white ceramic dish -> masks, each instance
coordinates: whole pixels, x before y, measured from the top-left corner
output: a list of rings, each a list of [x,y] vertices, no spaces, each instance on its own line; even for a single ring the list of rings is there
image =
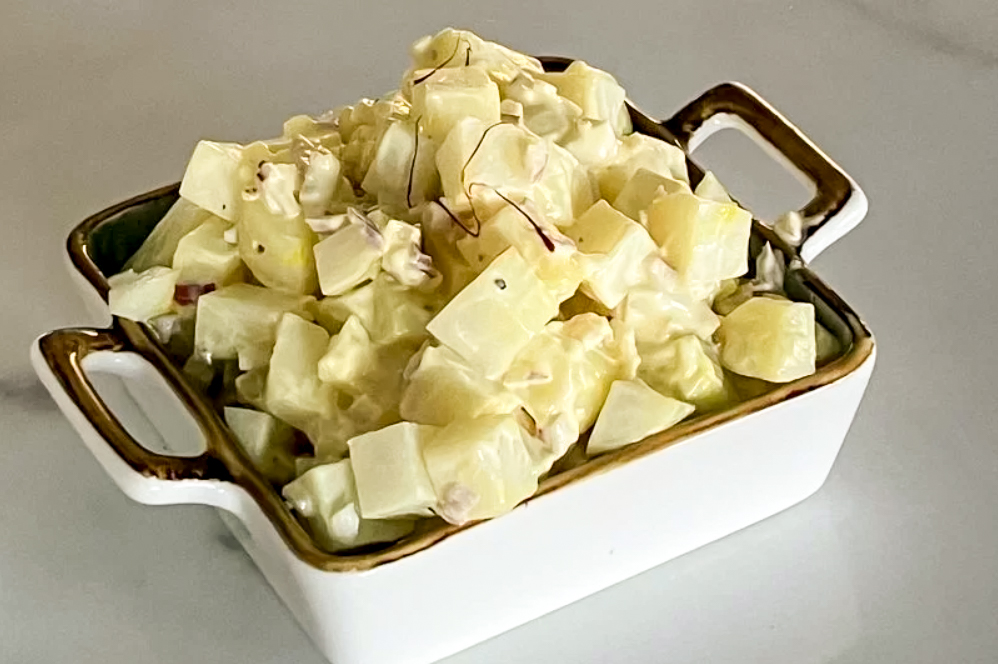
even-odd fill
[[[830,471],[870,377],[876,359],[873,337],[857,315],[805,266],[808,261],[858,223],[866,213],[866,200],[856,184],[794,127],[746,87],[726,83],[711,90],[660,125],[634,110],[635,128],[689,148],[720,126],[745,129],[796,168],[814,188],[815,197],[802,211],[809,227],[800,248],[788,247],[758,223],[754,237],[771,241],[793,257],[787,288],[791,297],[815,302],[819,318],[847,345],[843,353],[815,374],[745,402],[730,411],[703,417],[544,481],[539,494],[503,517],[464,528],[445,527],[381,551],[339,557],[319,551],[278,497],[241,455],[217,414],[185,381],[144,327],[118,319],[107,329],[60,330],[41,337],[31,349],[38,375],[98,461],[127,496],[146,504],[196,503],[213,505],[319,648],[334,664],[417,664],[435,661],[729,534],[794,505],[819,489]],[[68,240],[72,271],[101,320],[107,320],[105,273],[147,232],[177,194],[175,186],[138,197],[89,218]],[[149,450],[133,439],[95,391],[86,374],[105,373],[128,378],[137,401],[163,379],[186,407],[207,441],[204,451],[187,457]],[[159,429],[190,426],[153,411],[147,417]]]

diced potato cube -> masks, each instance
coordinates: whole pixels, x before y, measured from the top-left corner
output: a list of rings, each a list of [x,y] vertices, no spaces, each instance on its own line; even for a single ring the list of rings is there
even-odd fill
[[[548,448],[547,467],[564,453],[595,420],[612,382],[627,375],[633,378],[633,368],[624,366],[623,348],[615,338],[614,330],[605,318],[592,313],[579,315],[567,322],[552,322],[519,353],[503,378],[504,385],[522,400],[525,408],[536,423],[539,437]]]
[[[366,330],[356,316],[350,316],[344,324],[340,331],[329,340],[328,348],[318,363],[318,377],[324,382],[342,389],[355,388],[359,380],[369,369],[376,360],[377,353]]]
[[[500,99],[498,87],[483,69],[472,66],[466,67],[441,69],[422,82],[414,84],[412,91],[413,117],[421,117],[428,137],[432,140],[443,140],[455,124],[463,118],[471,117],[476,118],[488,125],[500,122]]]
[[[477,271],[481,271],[498,256],[510,247],[514,247],[527,262],[532,265],[537,275],[545,283],[557,301],[563,301],[576,292],[585,273],[579,254],[571,240],[556,228],[546,223],[541,215],[526,217],[530,210],[522,207],[524,213],[512,206],[505,206],[483,225],[477,237],[467,236],[457,241],[456,246],[468,263]]]
[[[400,407],[400,414],[406,420],[426,424],[444,426],[457,419],[485,415],[510,413],[520,405],[520,400],[499,383],[488,379],[465,363],[457,354],[445,347],[429,346],[422,352],[418,364],[409,377],[405,386]]]
[[[293,452],[295,437],[294,430],[289,426],[268,413],[246,408],[227,406],[223,409],[225,421],[253,464],[267,479],[276,484],[285,484],[296,476]]]
[[[522,110],[522,118],[524,125],[531,131],[541,137],[555,141],[561,141],[582,116],[582,110],[577,104],[559,95],[556,87],[548,82],[540,80],[526,72],[522,72],[504,88],[504,101],[512,101],[519,104]],[[615,144],[617,136],[612,136]],[[614,131],[610,126],[610,134]]]
[[[725,204],[733,202],[728,193],[712,171],[707,171],[693,192],[699,197],[719,203]]]
[[[180,272],[161,266],[154,266],[140,273],[130,269],[109,278],[108,306],[112,315],[140,322],[145,322],[154,317],[170,312],[173,306],[176,285]]]
[[[457,202],[467,195],[463,173],[466,164],[476,150],[481,148],[481,144],[485,138],[484,133],[489,125],[476,118],[465,118],[457,123],[442,141],[435,156],[435,161],[440,177],[443,194],[448,200]]]
[[[598,190],[590,179],[588,171],[569,151],[551,142],[548,146],[548,159],[538,183],[534,188],[532,197],[546,218],[552,223],[560,227],[569,226],[599,198]]]
[[[436,428],[409,422],[401,422],[396,424],[352,438],[349,442],[350,457],[355,476],[361,516],[367,519],[384,519],[396,517],[430,516],[437,499],[423,460],[422,451],[423,442],[432,436]]]
[[[241,195],[241,185],[238,175],[243,156],[243,146],[235,143],[222,143],[202,140],[197,145],[188,163],[180,188],[180,196],[200,207],[230,222],[234,221],[237,213]]]
[[[721,362],[724,367],[738,374],[777,383],[785,383],[814,373],[816,350],[814,307],[809,303],[802,303],[763,297],[755,297],[744,303],[722,319],[718,334],[721,346]]]
[[[609,122],[592,120],[583,118],[578,120],[564,138],[559,143],[575,157],[585,168],[595,168],[602,164],[613,160],[618,149],[619,142],[612,126]]]
[[[427,336],[426,327],[432,316],[434,309],[427,297],[415,290],[404,286],[385,273],[374,280],[374,314],[370,337],[378,344],[409,343],[418,346]]]
[[[439,203],[425,205],[422,216],[423,248],[432,259],[434,267],[440,272],[442,279],[435,291],[443,299],[449,299],[473,280],[476,273],[457,249],[456,243],[468,234],[460,228]]]
[[[357,286],[371,277],[372,270],[379,267],[384,245],[380,232],[370,223],[353,223],[322,240],[313,247],[320,288],[323,294],[329,296],[339,295]]]
[[[587,445],[587,451],[590,455],[599,454],[625,446],[672,427],[694,411],[693,406],[660,394],[639,380],[613,382]]]
[[[335,407],[335,390],[329,385],[320,380],[318,373],[319,360],[326,352],[330,337],[324,329],[292,313],[287,313],[282,318],[276,330],[276,340],[270,361],[265,392],[265,399],[268,411],[296,428],[307,430],[312,421],[330,416]]]
[[[549,159],[548,143],[524,128],[513,124],[487,124],[476,118],[465,118],[456,124],[441,145],[435,157],[445,198],[457,206],[466,206],[470,196],[479,219],[487,219],[506,203],[495,193],[498,188],[507,198],[516,194],[525,196],[533,193]]]
[[[639,133],[633,133],[624,137],[612,162],[597,170],[600,191],[603,198],[610,201],[616,200],[626,183],[639,169],[643,168],[672,179],[689,182],[685,153],[679,148],[660,139]]]
[[[608,308],[614,308],[621,302],[629,288],[641,280],[641,263],[656,250],[653,240],[642,226],[615,209],[606,200],[600,200],[586,211],[566,232],[574,240],[580,251],[584,253],[584,264],[587,274],[583,286],[586,292]]]
[[[622,136],[631,130],[631,122],[625,103],[626,93],[613,76],[602,70],[592,67],[583,61],[577,59],[569,65],[564,72],[543,74],[543,79],[555,85],[558,89],[559,94],[578,105],[586,118],[610,122],[618,136]]]
[[[173,259],[173,268],[179,271],[178,281],[182,283],[211,284],[221,287],[241,280],[244,272],[238,249],[223,238],[230,225],[218,218],[211,218],[179,240]]]
[[[493,261],[479,276],[453,298],[427,325],[427,330],[443,344],[455,351],[469,364],[489,377],[496,377],[502,374],[519,350],[558,313],[558,303],[530,266],[514,248],[510,248]]]
[[[316,289],[316,268],[311,250],[317,238],[306,223],[295,196],[295,188],[297,180],[297,167],[290,164],[272,164],[266,161],[257,171],[258,184],[255,190],[242,194],[242,209],[237,228],[239,254],[256,279],[270,288],[301,294],[312,294]]]
[[[691,287],[700,286],[745,274],[748,267],[748,245],[752,221],[751,214],[734,204],[723,204],[704,199],[692,194],[676,193],[663,196],[655,200],[648,210],[648,230],[661,248],[666,262],[676,270]]]
[[[376,196],[380,205],[396,210],[403,211],[436,197],[439,181],[435,166],[436,141],[431,138],[423,120],[397,120],[390,123],[381,138],[373,160],[361,186],[368,193]],[[438,140],[443,140],[444,134]]]
[[[183,198],[179,198],[154,227],[137,251],[126,261],[124,268],[142,272],[153,266],[170,267],[180,239],[212,217],[211,213],[199,207]]]
[[[469,31],[446,28],[435,35],[422,38],[413,44],[410,49],[415,69],[428,69],[438,67],[459,67],[470,65],[484,69],[494,81],[501,85],[508,83],[522,71],[538,73],[543,71],[540,62],[536,59],[493,42],[487,41]]]
[[[277,326],[283,315],[289,312],[307,317],[306,307],[311,298],[246,284],[235,284],[201,296],[198,300],[195,328],[195,347],[197,352],[213,360],[239,359],[239,369],[246,371],[268,364],[275,341]]]
[[[713,410],[728,404],[732,395],[720,365],[707,351],[705,342],[694,335],[683,335],[670,340],[663,344],[640,348],[641,362],[638,372],[640,377],[661,394],[692,404],[701,411]]]
[[[378,345],[375,362],[371,365],[349,393],[358,398],[362,395],[368,395],[382,411],[380,421],[383,426],[400,420],[398,413],[404,381],[404,373],[410,361],[418,348],[418,344],[403,341],[394,343]]]
[[[395,541],[411,533],[416,522],[410,520],[375,520],[362,518],[357,509],[357,495],[355,482],[350,461],[346,459],[335,463],[314,466],[283,488],[283,495],[293,508],[307,520],[311,532],[321,547],[331,552],[357,547],[367,544]]]
[[[475,418],[455,420],[426,441],[423,447],[423,456],[438,500],[436,512],[448,522],[460,525],[475,520],[490,518],[509,511],[536,491],[538,476],[531,456],[525,444],[526,433],[521,429],[513,415],[495,415]]]
[[[374,328],[374,281],[370,282],[337,296],[324,297],[310,303],[309,310],[319,324],[332,334],[337,333],[350,316],[356,316],[367,331]]]
[[[643,276],[641,281],[630,289],[620,309],[620,316],[634,331],[638,344],[659,343],[675,335],[692,333],[704,339],[709,339],[719,325],[719,320],[707,304],[694,296],[676,273],[657,256],[648,259],[643,266]]]
[[[690,193],[689,185],[685,182],[639,167],[627,181],[620,193],[613,201],[613,206],[632,219],[641,221],[642,213],[646,211],[653,201],[663,193]]]

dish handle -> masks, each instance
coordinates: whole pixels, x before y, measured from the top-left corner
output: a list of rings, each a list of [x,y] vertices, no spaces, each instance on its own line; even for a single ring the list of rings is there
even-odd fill
[[[106,329],[79,328],[56,330],[37,339],[31,350],[33,364],[42,382],[102,466],[123,492],[136,501],[147,504],[206,504],[237,512],[237,492],[231,491],[233,478],[211,441],[216,440],[221,423],[202,412],[206,408],[195,399],[176,371],[163,371],[159,359],[137,351],[119,325]],[[206,442],[206,449],[195,457],[173,456],[149,450],[133,437],[99,394],[87,375],[87,371],[97,371],[125,378],[135,377],[135,366],[144,361],[150,362],[184,404],[199,426]],[[94,363],[100,354],[114,354],[117,361]]]
[[[732,128],[740,131],[758,144],[777,160],[803,177],[815,192],[812,198],[799,212],[803,220],[802,233],[797,237],[783,235],[783,239],[796,246],[802,259],[808,263],[861,222],[868,210],[867,198],[855,181],[850,177],[806,136],[773,107],[747,86],[731,82],[718,85],[691,102],[661,124],[679,140],[682,148],[690,153],[717,131]]]

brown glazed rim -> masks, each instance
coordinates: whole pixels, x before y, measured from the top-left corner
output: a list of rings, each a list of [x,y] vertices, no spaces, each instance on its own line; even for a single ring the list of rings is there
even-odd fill
[[[146,326],[116,317],[111,329],[60,329],[40,339],[40,350],[57,379],[99,433],[130,467],[143,475],[168,480],[218,480],[234,483],[249,493],[297,557],[320,570],[339,572],[363,571],[412,555],[442,540],[475,527],[477,523],[455,526],[444,524],[378,551],[346,555],[329,554],[318,547],[278,494],[256,470],[242,452],[216,410],[187,381]],[[854,340],[842,355],[814,373],[723,411],[696,418],[639,442],[543,480],[536,494],[526,502],[648,456],[712,428],[731,422],[796,396],[826,386],[852,373],[870,357],[874,346],[873,335],[856,313],[831,289],[799,261],[799,255],[756,220],[753,232],[779,247],[795,260],[797,274],[811,295],[825,302],[846,324]],[[87,353],[101,351],[133,351],[152,364],[164,377],[202,429],[207,448],[202,455],[188,459],[149,452],[134,440],[98,396],[80,367]],[[823,221],[843,207],[853,191],[847,176],[798,130],[750,90],[738,84],[725,83],[710,90],[661,125],[631,106],[635,129],[685,148],[697,128],[718,112],[734,114],[746,121],[814,182],[817,193],[804,210],[809,217]],[[131,208],[177,192],[177,183],[134,197],[87,218],[71,232],[66,246],[73,265],[106,301],[108,287],[105,277],[91,258],[88,245],[92,232],[102,223]],[[545,59],[546,67],[561,69],[570,59]],[[696,164],[688,162],[692,173],[703,174]]]

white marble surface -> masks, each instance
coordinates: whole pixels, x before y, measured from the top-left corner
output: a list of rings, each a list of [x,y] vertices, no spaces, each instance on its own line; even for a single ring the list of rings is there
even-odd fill
[[[998,656],[998,432],[993,384],[998,371],[996,299],[998,230],[998,6],[991,0],[892,2],[861,0],[652,3],[467,3],[178,3],[126,0],[119,2],[2,3],[0,12],[0,209],[0,309],[5,332],[0,342],[0,657],[2,663],[321,662],[320,657],[210,510],[194,507],[147,508],[131,503],[104,477],[32,376],[26,353],[31,339],[50,328],[87,321],[62,267],[62,244],[69,229],[86,213],[177,178],[197,137],[240,139],[272,134],[292,112],[316,111],[390,88],[404,65],[407,42],[447,24],[463,25],[527,51],[576,55],[616,72],[644,109],[663,116],[716,81],[738,79],[756,88],[795,121],[864,185],[872,204],[866,223],[817,262],[818,271],[867,318],[880,340],[879,367],[837,465],[822,492],[786,513],[452,658],[452,664],[528,662],[816,662],[991,662]]]

